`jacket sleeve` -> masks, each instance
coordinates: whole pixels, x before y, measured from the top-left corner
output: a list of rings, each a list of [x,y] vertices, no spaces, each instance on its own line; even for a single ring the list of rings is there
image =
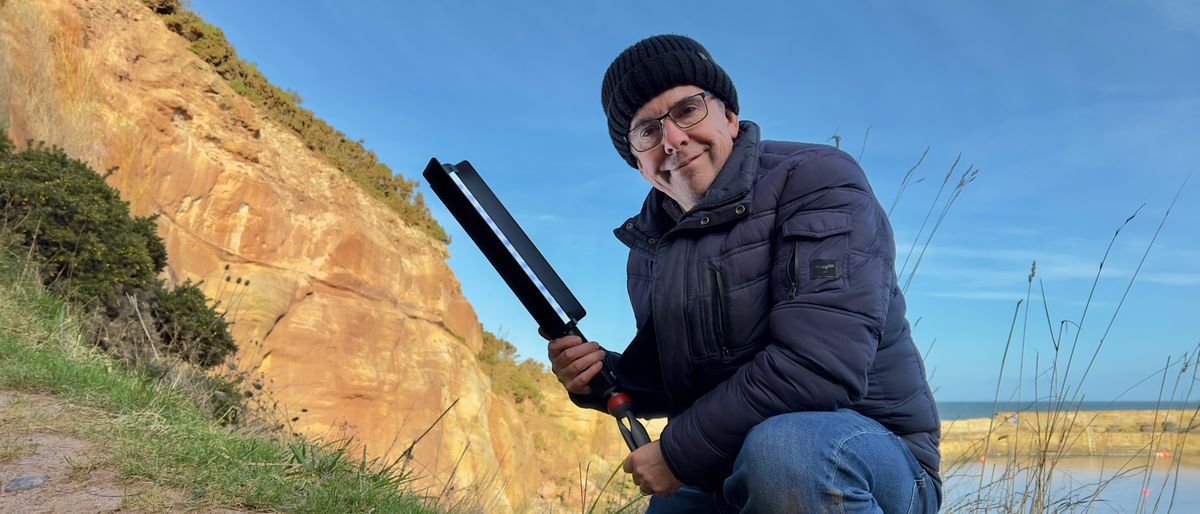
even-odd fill
[[[776,289],[782,290],[768,315],[769,328],[765,348],[737,370],[733,376],[698,399],[691,407],[672,419],[661,436],[661,448],[670,470],[684,483],[711,489],[720,488],[750,429],[770,417],[789,412],[835,410],[855,403],[866,395],[868,371],[872,366],[887,312],[888,295],[895,282],[894,241],[886,217],[858,165],[846,154],[837,151],[796,164],[790,171],[779,201],[775,228],[779,243],[793,250],[775,253],[800,262],[782,264],[798,271],[791,284],[785,279],[776,279]]]
[[[665,417],[669,414],[669,402],[662,384],[658,368],[658,358],[652,332],[640,331],[624,354],[607,351],[603,366],[613,371],[621,391],[627,394],[632,402],[635,417],[646,419]],[[607,399],[598,394],[580,395],[569,393],[569,397],[577,407],[588,408],[607,413]]]

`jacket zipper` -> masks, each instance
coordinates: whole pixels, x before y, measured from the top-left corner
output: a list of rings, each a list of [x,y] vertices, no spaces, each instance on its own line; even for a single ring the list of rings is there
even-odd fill
[[[796,261],[797,257],[796,253],[796,244],[793,242],[790,246],[790,252],[786,268],[786,277],[790,286],[790,291],[787,299],[793,299],[798,293],[798,279],[799,275],[797,267],[798,265]]]
[[[710,269],[710,273],[712,278],[713,312],[714,333],[718,343],[722,362],[726,363],[730,362],[731,358],[726,338],[725,329],[727,325],[726,311],[724,303],[723,290],[723,286],[719,271],[715,269]]]

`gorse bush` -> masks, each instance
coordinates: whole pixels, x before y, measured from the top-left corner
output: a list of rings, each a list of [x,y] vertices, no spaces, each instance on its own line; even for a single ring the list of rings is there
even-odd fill
[[[153,266],[157,273],[164,269],[167,263],[167,251],[164,243],[161,238],[157,236],[156,228],[158,215],[143,217],[134,217],[132,229],[138,234],[145,238],[147,252]]]
[[[153,231],[154,218],[133,218],[127,205],[86,163],[68,157],[60,148],[30,145],[26,150],[6,155],[0,172],[0,217],[7,228],[23,238],[23,243],[37,255],[46,275],[45,282],[54,291],[75,302],[87,302],[150,286],[160,270],[149,250],[151,239],[162,245]]]
[[[418,183],[396,175],[359,141],[352,140],[298,104],[300,99],[296,93],[283,90],[273,85],[253,65],[239,58],[221,30],[203,21],[199,16],[183,8],[179,0],[143,0],[144,4],[162,17],[168,28],[189,41],[191,51],[213,67],[232,89],[252,102],[269,118],[290,129],[312,150],[323,156],[370,194],[398,213],[402,220],[438,240],[448,243],[450,238],[429,212],[420,193],[415,190]]]
[[[155,324],[167,348],[189,361],[204,367],[211,367],[223,361],[226,355],[236,350],[236,345],[228,330],[228,325],[223,316],[209,307],[206,298],[197,285],[188,280],[169,291],[159,288],[155,292],[155,303],[154,312]]]
[[[168,292],[157,278],[167,264],[167,250],[156,230],[156,216],[132,217],[129,206],[87,163],[71,158],[62,149],[29,143],[24,151],[15,152],[7,137],[0,135],[0,229],[21,244],[36,262],[46,287],[66,300],[100,314],[111,325],[93,327],[99,343],[108,347],[113,339],[100,334],[128,332],[112,326],[118,319],[136,323],[145,334],[144,345],[163,343],[167,351],[201,367],[212,367],[237,349],[223,315],[209,306],[201,290],[189,281]],[[155,333],[150,335],[150,327],[142,327],[141,311],[129,306],[146,302]]]

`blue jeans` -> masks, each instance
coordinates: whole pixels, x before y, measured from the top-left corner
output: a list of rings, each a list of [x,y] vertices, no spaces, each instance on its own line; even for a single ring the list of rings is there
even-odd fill
[[[732,474],[724,481],[722,492],[710,492],[686,485],[668,498],[651,497],[648,514],[716,513],[802,513],[806,512],[899,513],[932,513],[938,511],[940,500],[940,483],[928,476],[901,439],[875,421],[848,409],[831,412],[798,412],[771,417],[752,429],[735,461]]]

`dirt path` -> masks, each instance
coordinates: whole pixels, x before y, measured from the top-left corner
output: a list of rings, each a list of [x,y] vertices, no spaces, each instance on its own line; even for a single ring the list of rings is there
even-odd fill
[[[119,478],[115,472],[109,452],[102,444],[79,437],[80,427],[110,416],[105,413],[68,404],[47,395],[0,390],[0,512],[7,514],[45,513],[174,512],[238,512],[206,508],[187,501],[182,492],[160,488],[148,483]]]

